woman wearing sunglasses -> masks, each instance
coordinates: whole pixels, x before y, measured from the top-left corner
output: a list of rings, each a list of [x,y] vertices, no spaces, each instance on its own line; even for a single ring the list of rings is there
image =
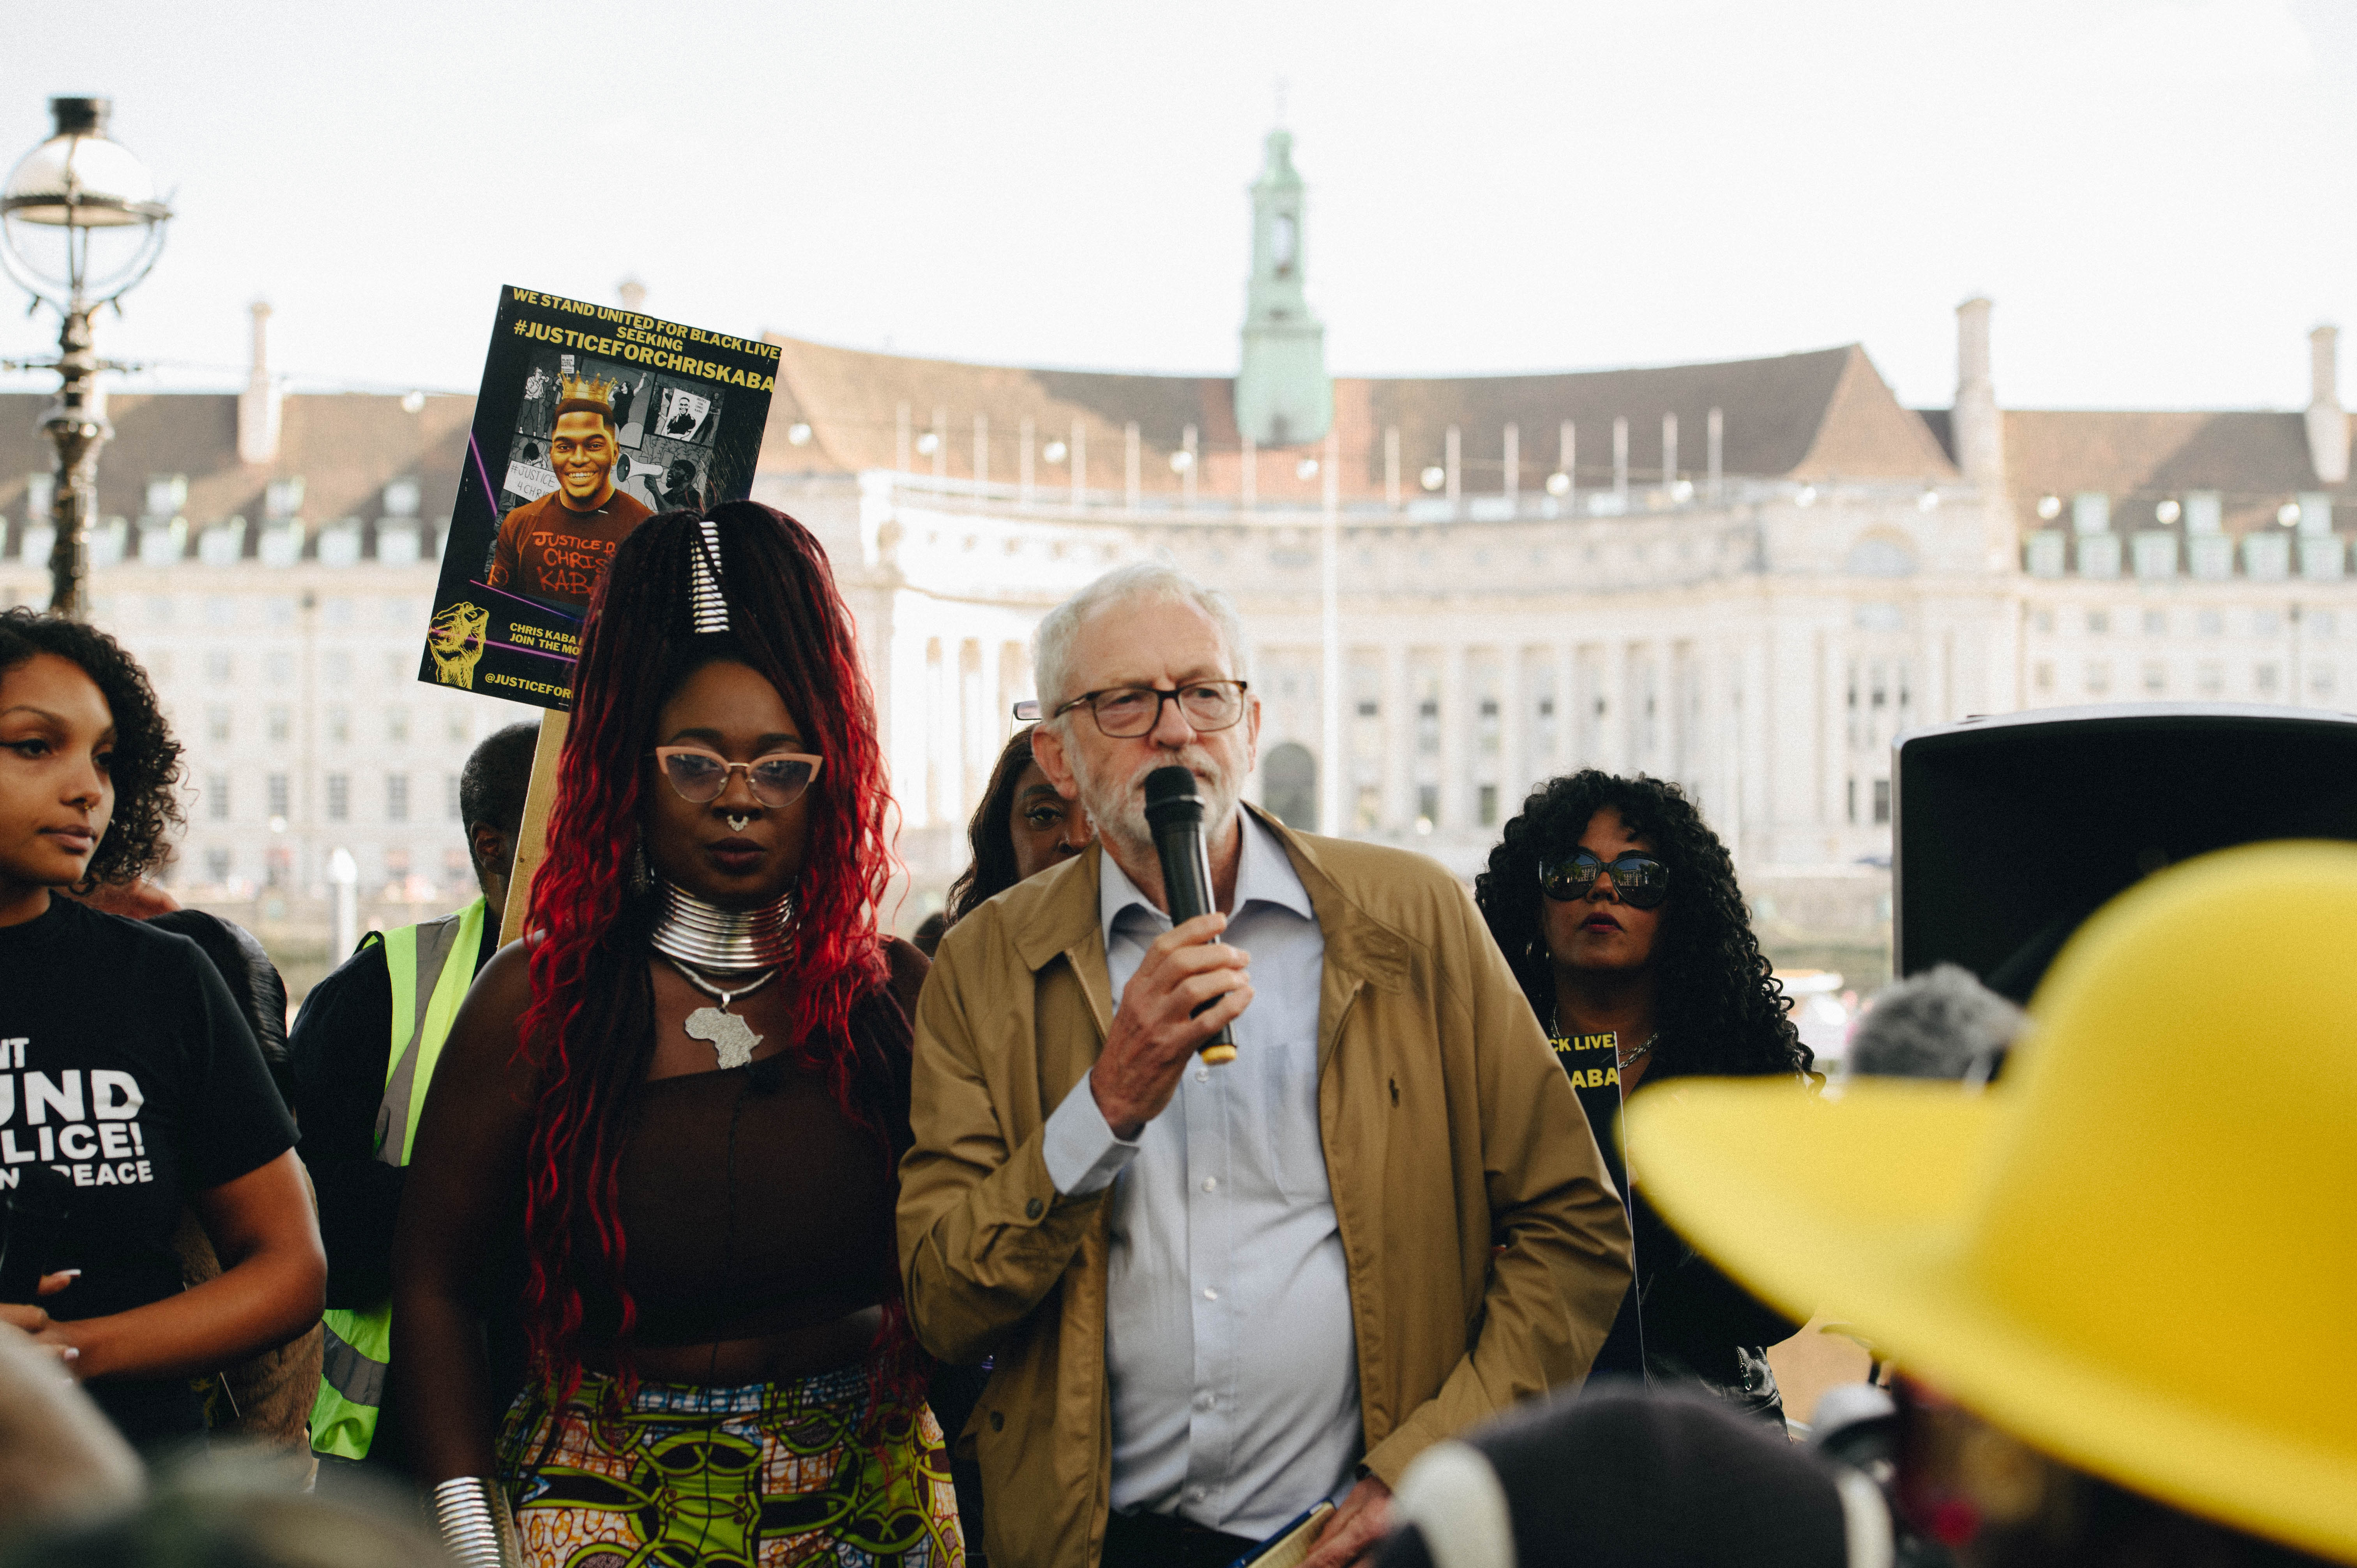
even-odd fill
[[[1476,881],[1476,900],[1543,1025],[1558,1043],[1582,1035],[1613,1034],[1622,1094],[1644,1081],[1677,1076],[1788,1077],[1798,1093],[1810,1090],[1813,1055],[1789,1021],[1781,985],[1755,940],[1727,851],[1675,784],[1587,769],[1549,781],[1529,796]],[[1668,1230],[1638,1191],[1631,1193],[1641,1336],[1620,1327],[1596,1364],[1596,1376],[1641,1375],[1651,1381],[1698,1382],[1743,1410],[1781,1423],[1781,1401],[1763,1348],[1789,1337],[1796,1326],[1755,1301]]]
[[[545,862],[532,888],[531,937],[496,955],[469,993],[431,1083],[402,1208],[394,1260],[393,1378],[440,1527],[458,1563],[789,1562],[951,1564],[963,1561],[954,1502],[899,1294],[892,1234],[898,1157],[908,1143],[909,1012],[925,963],[875,923],[888,873],[883,769],[875,718],[846,613],[816,540],[782,513],[741,502],[651,518],[619,545],[586,623]],[[501,1298],[521,1299],[531,1367],[511,1404],[486,1368],[479,1323]]]

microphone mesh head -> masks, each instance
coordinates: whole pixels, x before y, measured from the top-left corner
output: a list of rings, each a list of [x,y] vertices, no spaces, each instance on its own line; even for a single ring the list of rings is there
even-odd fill
[[[716,578],[721,552],[716,524],[707,517],[697,521],[701,535],[700,547],[694,549],[691,557],[691,632],[699,635],[730,630],[728,609]]]
[[[1155,769],[1147,775],[1145,785],[1146,803],[1151,807],[1177,800],[1199,798],[1196,779],[1189,769],[1180,765],[1170,765]]]

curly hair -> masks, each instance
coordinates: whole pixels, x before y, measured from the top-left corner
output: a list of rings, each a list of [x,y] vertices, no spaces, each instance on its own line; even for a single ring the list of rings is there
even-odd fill
[[[1663,909],[1656,1004],[1661,1039],[1651,1077],[1809,1075],[1814,1058],[1787,1015],[1789,1003],[1754,937],[1728,852],[1677,785],[1641,775],[1631,779],[1587,768],[1548,781],[1531,793],[1476,879],[1476,902],[1540,1019],[1551,1017],[1555,1003],[1555,975],[1545,947],[1538,868],[1543,862],[1572,852],[1596,812],[1610,807],[1669,871],[1669,898]]]
[[[112,638],[87,624],[16,607],[0,613],[0,676],[44,653],[75,663],[98,687],[112,714],[116,738],[109,772],[116,793],[112,818],[78,890],[85,892],[102,884],[129,884],[167,864],[172,853],[169,837],[185,819],[177,790],[182,776],[180,746],[173,737],[148,678],[140,664]]]
[[[805,869],[795,891],[793,1020],[786,1062],[818,1077],[844,1113],[876,1134],[877,1160],[895,1170],[905,1132],[909,1025],[890,998],[877,913],[892,871],[883,760],[871,693],[822,546],[792,518],[754,502],[726,502],[705,514],[672,510],[645,521],[620,543],[588,608],[543,866],[532,886],[530,926],[545,936],[531,955],[532,1003],[519,1023],[519,1051],[540,1082],[527,1144],[524,1224],[530,1248],[523,1316],[536,1365],[566,1393],[577,1385],[589,1325],[584,1282],[616,1305],[624,1336],[636,1318],[626,1287],[618,1176],[632,1103],[653,1049],[653,998],[646,955],[654,900],[630,895],[625,872],[640,836],[643,763],[662,703],[695,671],[718,659],[741,660],[770,681],[828,764],[811,787]],[[721,635],[690,633],[691,557],[700,553],[700,516],[718,529],[721,589],[735,629]],[[896,1375],[911,1363],[905,1313],[897,1299],[887,1303],[883,1359]],[[879,1270],[897,1281],[897,1262],[886,1256]]]
[[[972,860],[951,885],[946,900],[946,924],[952,925],[987,900],[1020,882],[1010,824],[1015,791],[1023,773],[1033,761],[1032,729],[1027,726],[1015,734],[1003,749],[967,830]]]

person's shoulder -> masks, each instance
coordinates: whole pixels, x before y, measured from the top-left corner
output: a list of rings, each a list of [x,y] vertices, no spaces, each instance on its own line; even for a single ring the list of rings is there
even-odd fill
[[[367,941],[314,985],[307,996],[304,1012],[310,1013],[315,1005],[322,1007],[358,988],[373,987],[390,997],[391,975],[384,940],[378,940]]]
[[[1388,906],[1403,908],[1426,906],[1436,894],[1461,895],[1464,884],[1442,864],[1427,855],[1391,845],[1296,832],[1292,836],[1314,866],[1355,901],[1372,909]]]
[[[1092,850],[1037,874],[994,896],[949,927],[937,951],[936,961],[948,955],[953,943],[960,960],[971,963],[985,951],[1008,949],[1022,934],[1043,931],[1043,922],[1075,926],[1073,933],[1056,932],[1059,947],[1065,945],[1097,918],[1094,869],[1099,851]]]
[[[94,908],[77,899],[53,894],[53,908],[59,911],[59,934],[70,937],[79,951],[96,961],[144,965],[163,962],[182,967],[191,962],[208,963],[201,947],[187,934]]]
[[[887,967],[885,988],[899,1004],[905,1014],[913,1017],[917,998],[931,967],[931,961],[922,951],[907,940],[888,934],[879,939],[879,947]]]

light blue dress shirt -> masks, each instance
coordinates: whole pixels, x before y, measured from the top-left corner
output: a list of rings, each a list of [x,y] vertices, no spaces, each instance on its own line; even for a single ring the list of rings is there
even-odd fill
[[[1058,1191],[1077,1197],[1112,1185],[1106,1349],[1113,1430],[1112,1504],[1118,1510],[1170,1513],[1237,1535],[1262,1539],[1312,1505],[1347,1493],[1363,1444],[1347,1268],[1318,1133],[1317,1042],[1324,940],[1309,899],[1279,840],[1243,811],[1234,909],[1223,940],[1249,953],[1254,999],[1232,1026],[1238,1058],[1223,1066],[1189,1065],[1170,1104],[1129,1144],[1114,1136],[1083,1076],[1046,1123],[1042,1155]],[[1107,854],[1101,859],[1101,912],[1114,1003],[1169,923]]]

